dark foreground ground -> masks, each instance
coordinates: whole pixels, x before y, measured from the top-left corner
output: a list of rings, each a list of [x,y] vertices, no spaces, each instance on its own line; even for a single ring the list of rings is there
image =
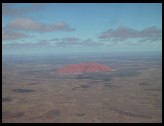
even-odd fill
[[[56,56],[50,55],[42,57],[38,56],[16,57],[12,56],[3,57],[2,68],[2,122],[29,122],[27,123],[36,122],[52,122],[56,123],[65,122],[72,123],[76,122],[87,123],[105,123],[144,122],[152,123],[156,122],[158,123],[162,122],[162,66],[161,55],[118,55],[115,56],[108,54],[94,56],[90,55],[82,56]],[[100,73],[91,73],[76,75],[60,76],[55,74],[55,69],[66,64],[86,62],[90,62],[91,61],[108,65],[116,71]]]

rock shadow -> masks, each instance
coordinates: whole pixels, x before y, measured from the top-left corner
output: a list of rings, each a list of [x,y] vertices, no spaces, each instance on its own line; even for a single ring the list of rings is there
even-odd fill
[[[41,116],[44,118],[49,119],[53,119],[60,115],[62,113],[58,110],[54,109],[55,110],[51,110]]]
[[[140,85],[150,85],[148,83],[144,82],[140,83],[138,84]]]
[[[140,75],[138,74],[140,73],[135,70],[119,70],[121,71],[117,71],[116,73],[113,73],[113,75],[110,76],[117,77],[128,77]]]
[[[99,73],[92,73],[94,74],[89,74],[83,75],[85,74],[79,75],[75,78],[78,79],[87,79],[91,80],[91,83],[104,82],[108,82],[112,80],[110,76],[111,75],[105,74],[101,73],[103,74]]]
[[[8,112],[2,112],[2,118],[20,118],[24,116],[25,116],[25,112],[17,112],[13,113],[6,111]]]
[[[13,89],[13,92],[20,93],[27,93],[34,92],[36,90],[28,89]]]
[[[105,83],[104,86],[108,88],[119,88],[111,83]]]
[[[80,85],[80,88],[82,88],[86,89],[92,86],[88,85]]]
[[[2,97],[2,102],[11,102],[13,100],[9,97]]]

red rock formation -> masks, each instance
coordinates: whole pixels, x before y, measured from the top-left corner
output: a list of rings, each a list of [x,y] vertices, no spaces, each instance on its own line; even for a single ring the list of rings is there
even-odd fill
[[[88,62],[90,63],[85,63],[75,64],[67,65],[56,70],[57,73],[60,74],[77,74],[89,72],[99,72],[108,71],[112,71],[112,67],[111,69],[110,67],[106,65],[100,64],[93,62]]]

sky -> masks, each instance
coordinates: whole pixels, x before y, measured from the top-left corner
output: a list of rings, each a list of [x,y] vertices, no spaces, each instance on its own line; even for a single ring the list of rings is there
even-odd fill
[[[63,54],[71,53],[78,54],[76,53],[113,52],[162,52],[162,3],[136,3],[132,4],[128,3],[2,3],[2,55],[19,54],[37,54],[35,53],[44,54],[48,53]]]

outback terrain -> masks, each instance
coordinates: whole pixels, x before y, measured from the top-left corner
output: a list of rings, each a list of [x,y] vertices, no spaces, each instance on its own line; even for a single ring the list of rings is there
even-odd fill
[[[2,68],[2,123],[25,122],[30,123],[34,122],[51,123],[62,123],[60,122],[69,123],[118,123],[131,122],[142,123],[158,123],[162,122],[162,65],[161,56],[145,55],[137,55],[133,56],[129,55],[118,56],[113,56],[109,54],[102,55],[98,55],[94,56],[90,55],[80,56],[54,56],[52,55],[44,57],[9,57],[3,57]],[[101,64],[105,64],[111,67],[114,71],[101,71],[94,73],[83,73],[75,75],[68,74],[66,75],[60,75],[56,73],[56,70],[66,65],[75,63],[78,64],[83,62],[95,62]]]

